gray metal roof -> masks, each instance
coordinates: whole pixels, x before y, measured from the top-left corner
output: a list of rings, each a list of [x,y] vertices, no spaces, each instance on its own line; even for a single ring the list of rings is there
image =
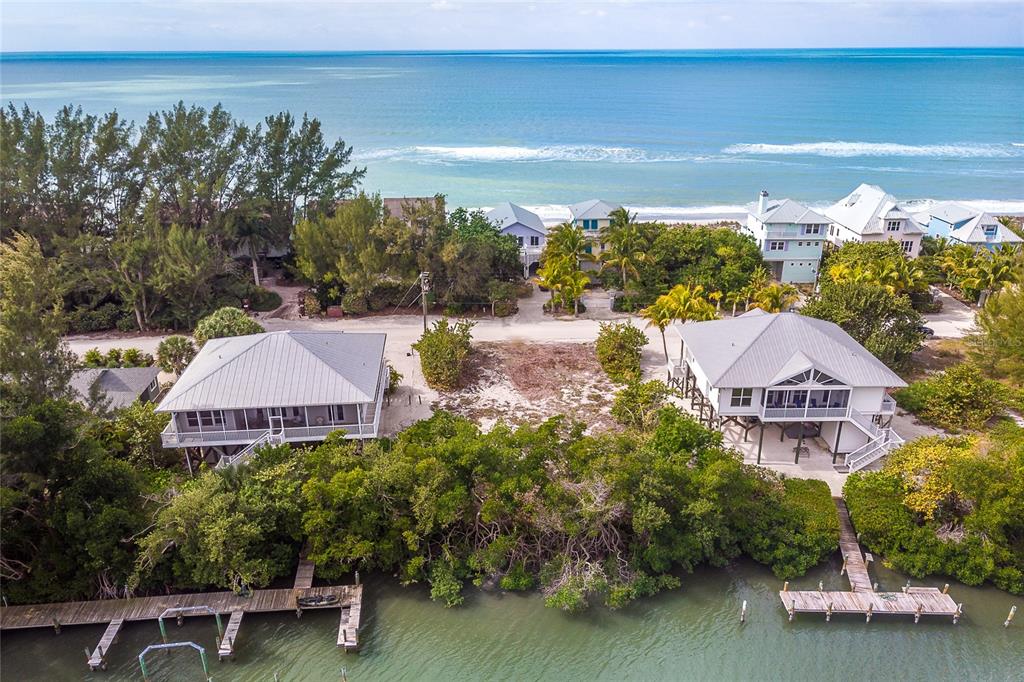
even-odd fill
[[[830,221],[841,225],[859,234],[881,234],[885,232],[884,219],[905,219],[907,228],[903,233],[912,234],[923,233],[923,229],[914,218],[899,205],[895,197],[877,186],[863,183],[852,192],[825,211]]]
[[[1015,233],[1004,226],[992,215],[982,212],[959,228],[951,230],[950,237],[958,241],[966,243],[1020,243],[1024,241]],[[986,226],[995,228],[995,236],[987,237],[984,232]]]
[[[97,388],[108,401],[110,409],[116,409],[128,406],[141,396],[157,377],[160,371],[158,367],[138,367],[136,368],[90,368],[74,372],[69,383],[74,392],[79,396],[81,401],[87,400],[93,386],[98,384]]]
[[[608,219],[611,212],[621,207],[620,205],[614,204],[598,199],[592,199],[571,205],[569,208],[571,215],[574,220],[587,219]]]
[[[362,403],[375,401],[382,366],[386,335],[375,333],[280,331],[244,336],[214,339],[207,342],[165,397],[158,408],[161,412],[213,409],[231,409]]]
[[[713,386],[719,388],[763,387],[772,385],[813,366],[850,386],[859,387],[904,387],[906,383],[837,325],[833,323],[793,313],[768,313],[755,309],[736,318],[672,325]]]
[[[546,229],[540,217],[536,214],[520,206],[505,201],[486,213],[486,218],[497,225],[503,230],[513,225],[518,224],[535,231],[542,235],[546,235]]]
[[[975,217],[979,212],[963,205],[953,202],[943,202],[934,205],[926,210],[919,213],[914,216],[919,223],[928,223],[934,217],[950,225],[953,225]]]
[[[773,201],[768,204],[763,212],[757,217],[763,224],[826,224],[830,222],[828,218],[814,211],[799,203],[787,198],[780,201]]]

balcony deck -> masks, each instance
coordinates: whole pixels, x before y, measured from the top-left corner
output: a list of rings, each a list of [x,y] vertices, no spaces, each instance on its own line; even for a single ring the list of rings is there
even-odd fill
[[[231,430],[194,432],[176,431],[172,420],[161,434],[162,445],[167,448],[182,447],[195,447],[219,445],[242,445],[251,443],[265,434],[268,429]],[[373,438],[377,436],[379,421],[362,424],[339,424],[310,427],[287,427],[283,429],[283,441],[288,442],[296,442],[325,439],[327,435],[335,431],[345,431],[345,438]]]

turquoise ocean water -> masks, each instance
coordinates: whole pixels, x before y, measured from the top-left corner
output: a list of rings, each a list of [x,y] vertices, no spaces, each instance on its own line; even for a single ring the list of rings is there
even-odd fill
[[[345,138],[368,171],[365,188],[389,195],[447,194],[452,204],[486,206],[507,200],[539,208],[545,217],[557,217],[561,205],[598,196],[638,208],[647,215],[724,214],[741,210],[763,188],[816,205],[828,205],[862,182],[879,184],[902,199],[978,200],[991,210],[1024,211],[1024,50],[1019,49],[764,51],[259,54],[7,54],[0,57],[0,93],[4,102],[24,103],[50,114],[67,102],[97,113],[115,108],[134,119],[179,101],[210,106],[218,102],[249,123],[284,109],[320,117],[328,134]]]

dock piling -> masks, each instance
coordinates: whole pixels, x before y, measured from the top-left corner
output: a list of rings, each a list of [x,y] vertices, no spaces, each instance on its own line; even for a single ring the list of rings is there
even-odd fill
[[[944,584],[942,591],[943,594],[948,594],[949,587],[949,583],[945,583],[947,584]]]
[[[847,560],[844,556],[841,568],[840,576],[842,576],[846,573],[847,567]]]
[[[1004,622],[1004,628],[1009,626],[1013,620],[1017,609],[1017,605],[1012,605],[1007,618]]]
[[[827,606],[826,615],[826,622],[830,622],[831,617],[833,610],[833,602],[830,601]]]
[[[959,619],[962,614],[962,609],[963,603],[958,603],[956,611],[953,616],[953,624],[957,624]]]
[[[783,588],[783,592],[788,592],[789,582],[785,580]]]
[[[790,605],[788,612],[789,621],[791,622],[794,618],[795,614],[795,601],[791,600]]]
[[[818,587],[818,591],[820,592],[824,591],[823,582],[824,581],[819,581]]]
[[[914,615],[914,624],[918,623],[922,614],[923,610],[923,606],[919,603]]]
[[[741,623],[744,623],[746,619],[747,609],[747,600],[743,600],[741,609],[740,620]]]
[[[873,613],[873,603],[869,603],[867,608],[866,615],[866,623],[870,623]]]

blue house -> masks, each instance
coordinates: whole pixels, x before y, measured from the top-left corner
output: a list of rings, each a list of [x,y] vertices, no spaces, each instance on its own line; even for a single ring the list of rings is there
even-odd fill
[[[955,243],[967,244],[976,248],[992,249],[1001,244],[1020,244],[1024,240],[989,214],[952,202],[944,202],[933,206],[914,217],[919,223],[927,225],[928,233],[934,237],[944,237]]]
[[[783,283],[812,283],[816,281],[829,220],[824,216],[791,199],[770,200],[767,191],[761,191],[755,211],[749,214],[745,231],[753,236],[761,248],[762,254],[774,278]]]
[[[547,231],[542,221],[538,215],[520,206],[505,201],[491,210],[486,215],[488,220],[499,227],[502,234],[516,237],[520,250],[520,257],[524,270],[524,277],[527,277],[537,269],[546,240]]]

